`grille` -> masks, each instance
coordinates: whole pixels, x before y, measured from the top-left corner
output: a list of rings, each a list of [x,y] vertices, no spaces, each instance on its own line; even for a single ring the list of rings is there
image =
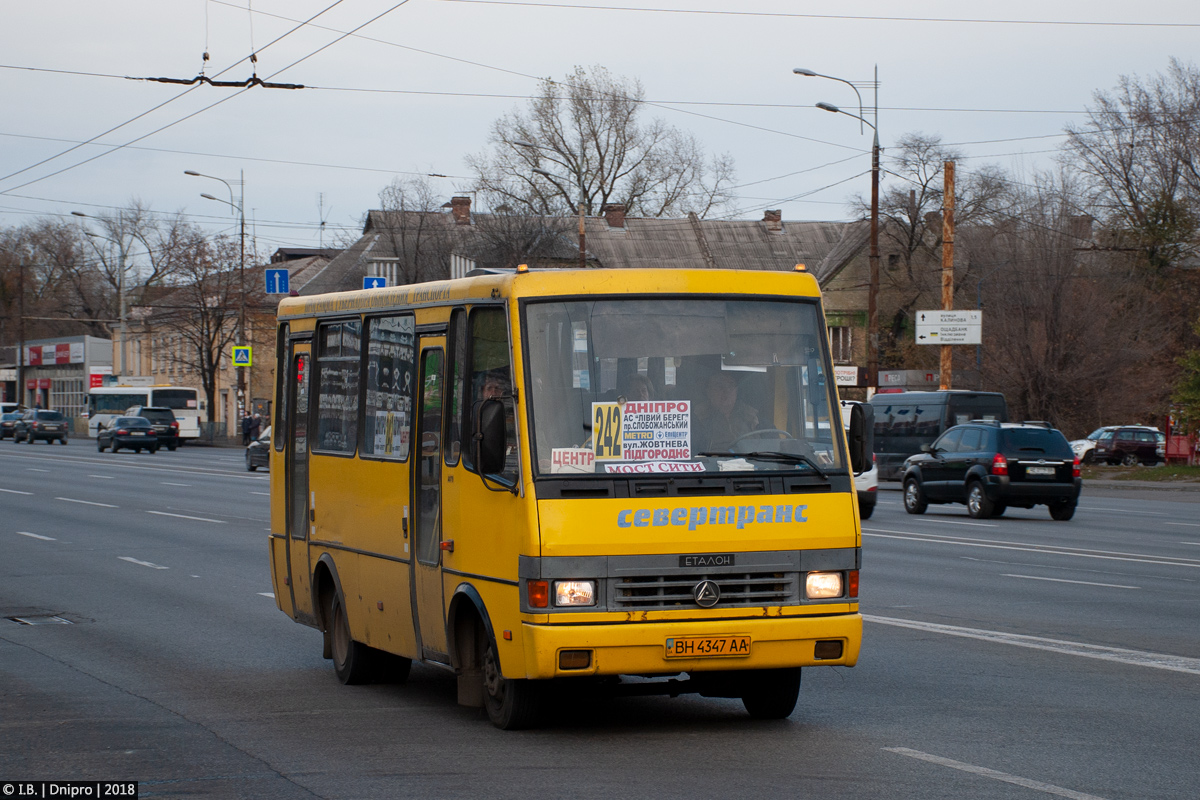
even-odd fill
[[[693,588],[704,579],[715,581],[720,589],[720,599],[716,607],[778,605],[796,602],[796,573],[762,572],[709,575],[702,574],[642,576],[613,579],[611,596],[615,608],[655,609],[685,606],[694,607]]]

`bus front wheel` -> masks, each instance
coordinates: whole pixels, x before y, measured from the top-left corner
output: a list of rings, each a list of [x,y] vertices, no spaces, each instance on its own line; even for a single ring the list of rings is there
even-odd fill
[[[372,677],[370,648],[352,639],[342,596],[338,592],[333,598],[330,611],[331,643],[335,671],[340,682],[345,685],[354,685],[368,683]]]
[[[544,687],[534,681],[523,679],[505,679],[502,674],[495,639],[489,638],[483,662],[484,704],[492,724],[503,730],[517,730],[535,726],[540,718],[542,710],[542,691]]]
[[[801,668],[790,668],[755,671],[747,676],[746,687],[742,695],[742,701],[749,715],[756,719],[786,719],[794,711],[801,682]]]

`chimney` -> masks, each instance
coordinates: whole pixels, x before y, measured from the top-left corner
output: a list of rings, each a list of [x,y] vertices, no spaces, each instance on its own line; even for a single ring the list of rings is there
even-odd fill
[[[782,232],[782,210],[765,210],[763,219],[762,221],[766,223],[766,227],[769,232]]]
[[[625,228],[625,216],[626,208],[624,204],[604,204],[601,208],[601,212],[604,216],[609,228]]]
[[[471,198],[464,196],[455,196],[450,199],[451,213],[457,225],[471,225],[470,212]]]

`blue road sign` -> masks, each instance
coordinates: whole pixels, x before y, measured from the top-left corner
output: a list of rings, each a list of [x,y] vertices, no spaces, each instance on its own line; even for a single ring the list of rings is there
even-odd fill
[[[233,363],[235,367],[248,367],[252,365],[252,348],[249,346],[234,346],[232,349]]]
[[[289,269],[265,269],[265,285],[267,294],[289,294],[290,290],[289,281]]]
[[[363,277],[363,289],[386,288],[387,286],[387,278],[378,276],[374,277]]]

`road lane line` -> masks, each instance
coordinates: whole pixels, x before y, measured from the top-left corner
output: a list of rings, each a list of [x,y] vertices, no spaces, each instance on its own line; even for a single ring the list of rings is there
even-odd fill
[[[191,487],[192,484],[179,483],[165,482],[160,482],[161,485],[165,485],[181,487]]]
[[[269,496],[271,494],[268,492],[250,492],[251,495]]]
[[[1063,556],[1164,565],[1178,566],[1190,568],[1200,568],[1200,561],[1192,558],[1184,558],[1165,556],[1155,557],[1142,554],[1115,551],[1087,550],[1079,548],[1066,548],[1049,545],[1024,545],[1020,543],[1001,540],[972,539],[964,537],[951,537],[925,533],[898,531],[885,529],[863,528],[863,537],[884,538],[978,548],[1020,551]]]
[[[1165,522],[1162,524],[1169,525],[1177,526],[1196,527],[1200,527],[1200,523],[1189,523],[1169,522]]]
[[[140,560],[130,557],[118,557],[118,558],[125,561],[150,568],[161,570],[169,569],[169,567],[155,564],[154,563]]]
[[[1109,588],[1130,589],[1142,589],[1137,586],[1111,584],[1063,579],[1013,574],[1002,574],[1003,577],[1045,581],[1101,587]]]
[[[50,472],[50,470],[44,469],[31,468],[27,468],[27,471],[31,471],[35,472],[46,473]]]
[[[984,777],[1013,784],[1045,793],[1077,800],[1104,800],[1098,796],[1080,792],[999,771],[962,762],[902,747],[886,747],[882,750]]]
[[[1198,546],[1200,546],[1200,542],[1189,542],[1184,541],[1179,544]]]
[[[28,532],[16,531],[17,534],[20,535],[36,539],[47,541],[56,541],[55,538]]]
[[[90,474],[87,476],[93,478],[111,480],[115,479],[115,476],[100,475],[94,474]]]
[[[144,513],[193,520],[198,521],[202,521],[219,524],[227,524],[225,521],[202,517],[148,510]]]
[[[995,528],[1000,526],[997,524],[978,523],[962,521],[944,520],[929,518],[925,521],[943,524],[950,524],[970,526]]]
[[[260,592],[259,595],[273,599],[275,598],[275,594],[272,592]]]
[[[1101,511],[1105,513],[1123,513],[1145,515],[1153,515],[1160,516],[1167,515],[1168,512],[1153,512],[1119,509],[1106,507],[1096,506],[1091,507],[1080,505],[1077,510],[1084,511]]]
[[[0,488],[0,492],[14,494],[30,496],[32,495],[32,492],[23,491],[7,489]]]
[[[118,506],[111,504],[61,497],[57,497],[54,499],[64,501],[95,506],[113,508],[118,508]]]
[[[1200,675],[1200,659],[1062,640],[1003,632],[863,614],[863,620],[879,624],[984,641],[1120,663],[1126,665],[1147,667],[1177,672]]]

